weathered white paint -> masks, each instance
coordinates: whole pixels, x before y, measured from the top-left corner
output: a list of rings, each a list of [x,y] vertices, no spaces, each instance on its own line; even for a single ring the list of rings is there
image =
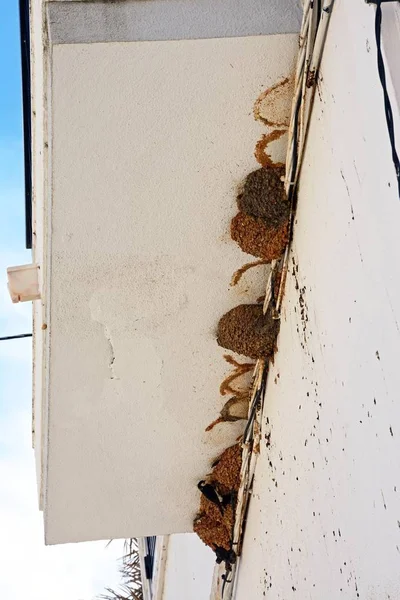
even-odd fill
[[[31,3],[30,11],[31,29],[31,79],[32,123],[32,200],[33,234],[33,261],[40,266],[39,275],[39,287],[41,291],[41,301],[33,302],[33,406],[32,433],[35,452],[39,506],[43,508],[43,477],[45,469],[44,457],[47,452],[47,403],[41,401],[47,397],[48,375],[47,367],[48,361],[48,330],[44,327],[48,321],[48,300],[49,281],[48,274],[51,236],[47,235],[50,224],[48,219],[50,199],[51,179],[48,168],[49,152],[49,128],[51,124],[49,100],[48,50],[43,20],[44,1],[39,0]]]
[[[300,0],[252,0],[196,0],[195,2],[186,0],[153,0],[149,1],[133,0],[86,2],[71,2],[67,0],[47,2],[47,17],[50,41],[55,44],[70,43],[118,42],[157,40],[166,40],[232,37],[299,32],[302,12]]]
[[[151,587],[151,596],[149,600],[162,600],[162,597],[164,588],[165,570],[168,552],[168,543],[171,536],[167,535],[162,536],[157,536],[157,541],[155,550],[153,570],[153,579]],[[143,600],[148,600],[145,595]]]
[[[181,534],[169,536],[168,541],[163,588],[162,595],[155,600],[182,600],[186,599],[195,600],[210,600],[214,567],[215,563],[215,556],[211,549],[204,545],[195,534]]]
[[[51,238],[50,273],[45,283],[49,316],[46,343],[49,386],[36,387],[35,395],[43,392],[44,409],[35,419],[43,418],[43,457],[45,529],[47,543],[113,538],[190,531],[199,500],[196,482],[208,471],[211,460],[237,437],[241,424],[222,424],[206,435],[204,429],[217,415],[225,400],[218,395],[219,384],[230,371],[214,338],[217,321],[224,312],[240,302],[255,301],[263,292],[267,271],[262,267],[249,272],[235,289],[228,286],[233,272],[250,259],[229,238],[229,221],[235,212],[236,187],[250,170],[258,167],[253,155],[255,143],[267,129],[251,115],[253,104],[259,93],[291,72],[297,49],[296,35],[189,41],[53,46],[50,123],[51,196],[43,195],[51,236],[44,236],[46,246]],[[284,157],[284,138],[275,147],[277,159]]]
[[[400,207],[383,108],[383,98],[378,79],[373,26],[374,8],[361,2],[335,1],[301,179],[294,244],[276,360],[269,377],[263,431],[272,444],[264,436],[250,508],[236,596],[237,600],[286,599],[397,599],[400,595],[400,368],[400,288],[398,270],[400,259],[399,235]],[[392,93],[394,114],[398,120],[398,106]],[[398,61],[400,39],[395,40]]]

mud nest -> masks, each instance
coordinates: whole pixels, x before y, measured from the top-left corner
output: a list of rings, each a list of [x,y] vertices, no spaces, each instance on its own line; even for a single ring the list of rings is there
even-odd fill
[[[214,462],[214,466],[210,480],[215,481],[222,488],[221,492],[225,494],[233,490],[237,490],[239,488],[240,480],[240,473],[242,461],[242,453],[240,444],[236,444],[226,449],[218,459]]]
[[[231,221],[231,238],[236,241],[242,250],[247,253],[263,259],[268,262],[279,258],[283,253],[288,241],[288,222],[284,222],[275,227],[268,227],[265,223],[263,219],[252,216],[240,211]]]
[[[229,311],[220,319],[217,330],[217,341],[219,345],[236,353],[255,359],[261,358],[265,359],[273,355],[279,330],[279,321],[273,319],[269,312],[264,316],[262,305],[254,304],[244,304],[235,307]]]
[[[194,522],[193,528],[195,533],[200,537],[205,544],[211,547],[214,551],[219,548],[223,548],[228,551],[231,549],[237,494],[239,488],[242,457],[242,453],[240,444],[237,444],[225,450],[219,458],[215,461],[213,471],[207,478],[207,483],[212,484],[221,496],[232,494],[232,500],[221,512],[220,508],[203,495],[201,496],[199,513]]]
[[[254,217],[263,219],[268,227],[279,227],[283,222],[287,222],[289,215],[289,204],[286,199],[283,180],[285,173],[284,167],[264,167],[251,172],[246,178],[241,192],[237,198],[237,203],[239,210]]]
[[[237,198],[239,212],[231,221],[231,236],[239,245],[244,252],[261,258],[269,262],[280,257],[283,253],[288,241],[288,228],[290,207],[285,195],[284,184],[282,180],[285,172],[284,167],[264,167],[251,172],[245,179],[242,190]]]

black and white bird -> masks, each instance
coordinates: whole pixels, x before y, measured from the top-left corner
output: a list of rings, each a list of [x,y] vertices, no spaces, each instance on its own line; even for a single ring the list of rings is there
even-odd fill
[[[205,497],[217,506],[222,514],[224,513],[224,508],[230,503],[232,498],[231,494],[223,495],[219,494],[216,489],[211,483],[207,483],[205,480],[201,480],[198,484],[198,488]]]
[[[216,546],[215,549],[215,553],[217,558],[216,562],[220,565],[223,561],[224,562],[230,565],[235,563],[237,558],[236,554],[233,549],[229,550],[229,551],[222,547]]]

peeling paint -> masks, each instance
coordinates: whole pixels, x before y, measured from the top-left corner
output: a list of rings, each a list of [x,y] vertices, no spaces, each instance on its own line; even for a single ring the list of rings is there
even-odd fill
[[[109,345],[109,350],[110,356],[109,365],[108,365],[110,373],[110,379],[118,379],[115,374],[115,354],[114,347],[112,341],[110,332],[106,326],[104,326],[104,328],[105,336]]]

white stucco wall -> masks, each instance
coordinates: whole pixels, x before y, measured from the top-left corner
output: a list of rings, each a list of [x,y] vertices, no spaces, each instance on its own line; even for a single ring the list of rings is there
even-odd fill
[[[267,128],[252,117],[253,103],[262,91],[291,73],[297,50],[297,35],[189,41],[53,46],[52,53],[50,160],[51,164],[51,270],[48,282],[49,390],[43,389],[48,414],[44,468],[45,485],[44,506],[47,544],[190,531],[199,500],[196,483],[209,469],[210,461],[224,448],[236,440],[241,424],[222,424],[206,435],[204,428],[216,418],[225,400],[219,396],[219,385],[229,371],[215,340],[215,327],[221,315],[236,304],[256,300],[264,291],[266,272],[264,266],[249,272],[236,288],[230,288],[231,273],[253,258],[244,254],[229,238],[229,221],[235,213],[236,188],[244,176],[257,166],[253,148]],[[283,137],[274,154],[281,160],[285,154]]]
[[[384,114],[382,93],[378,80],[374,34],[374,8],[361,2],[335,1],[301,179],[296,228],[277,354],[268,384],[264,422],[264,435],[247,525],[236,600],[286,599],[291,598],[367,600],[400,598],[400,442],[399,421],[400,287],[398,274],[400,206]],[[398,120],[398,107],[392,94],[394,112]]]

